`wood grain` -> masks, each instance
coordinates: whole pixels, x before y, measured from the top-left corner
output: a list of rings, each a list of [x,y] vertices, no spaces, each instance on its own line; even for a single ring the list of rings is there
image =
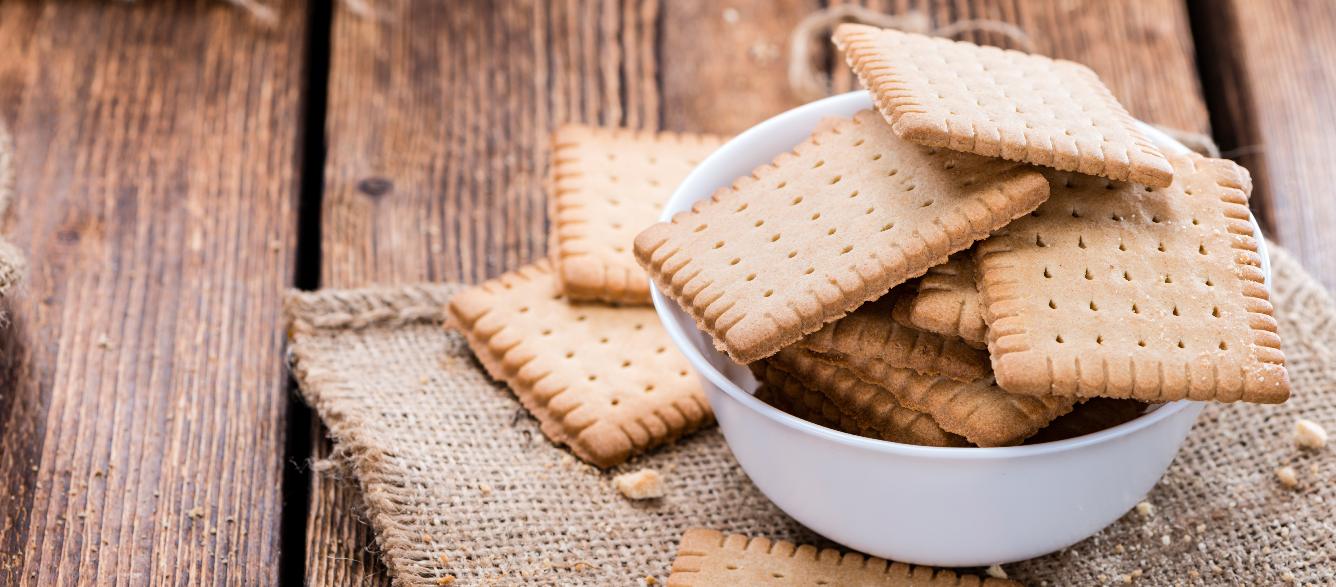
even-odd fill
[[[792,26],[821,3],[814,0],[707,2],[700,0],[569,1],[549,4],[468,2],[448,11],[415,10],[408,19],[406,0],[376,5],[388,16],[378,21],[357,18],[338,5],[334,25],[322,246],[324,287],[430,280],[478,281],[543,254],[546,222],[541,181],[547,165],[546,131],[559,121],[578,120],[642,127],[734,133],[799,103],[786,84],[787,44]],[[1136,114],[1150,121],[1201,131],[1208,121],[1196,82],[1184,8],[1173,0],[1127,3],[968,0],[913,3],[941,24],[962,18],[996,18],[1026,26],[1043,52],[1085,61],[1098,69]],[[377,585],[388,584],[365,525],[339,509],[359,502],[352,485],[316,475],[307,535],[308,581],[315,585],[344,580]],[[327,455],[328,443],[317,438],[317,456]],[[905,11],[909,3],[881,6],[882,10]]]
[[[271,30],[258,27],[249,17],[224,3],[41,3],[22,0],[0,3],[0,117],[8,122],[16,143],[17,199],[5,229],[30,257],[30,279],[12,304],[12,324],[0,332],[3,361],[0,406],[0,584],[274,584],[278,579],[280,486],[287,400],[279,294],[292,280],[296,224],[299,94],[304,56],[304,3],[278,2],[281,21]]]
[[[435,5],[400,0],[375,3],[380,18],[362,18],[348,12],[346,3],[337,4],[333,27],[328,114],[328,152],[322,220],[322,287],[427,281],[479,281],[528,262],[546,253],[546,206],[543,183],[548,163],[548,132],[558,124],[569,121],[656,129],[660,120],[655,48],[660,5],[653,1],[457,2]],[[376,557],[367,525],[345,510],[362,499],[353,484],[315,474],[306,542],[308,583],[388,585],[383,564]],[[329,448],[322,431],[316,441],[318,459],[327,456]]]
[[[860,3],[879,11],[898,15],[916,9],[929,18],[934,28],[963,19],[995,20],[1016,25],[1029,36],[1037,53],[1080,62],[1093,68],[1134,116],[1148,122],[1196,132],[1207,132],[1208,116],[1194,62],[1194,49],[1185,6],[1180,0],[1140,0],[1136,2],[1108,2],[1101,0],[1014,0],[1007,2],[922,2],[873,0]],[[1003,35],[993,32],[968,32],[955,38],[983,44],[1020,48]],[[857,83],[840,66],[835,77],[837,88],[845,92]]]
[[[1254,174],[1253,209],[1268,231],[1267,236],[1289,248],[1327,287],[1336,287],[1336,248],[1332,247],[1336,205],[1332,192],[1336,182],[1336,44],[1336,3],[1320,1],[1264,0],[1233,0],[1226,2],[1197,3],[1198,28],[1213,60],[1207,64],[1205,82],[1211,91],[1221,147]]]

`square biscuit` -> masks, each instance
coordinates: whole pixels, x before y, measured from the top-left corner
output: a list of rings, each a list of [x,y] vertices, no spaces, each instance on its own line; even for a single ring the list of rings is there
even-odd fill
[[[865,111],[811,138],[668,222],[651,226],[635,238],[635,255],[661,291],[684,308],[721,351],[743,364],[764,358],[936,264],[1038,206],[1048,195],[1047,183],[1036,169],[1016,163],[914,145],[898,138],[876,112]]]
[[[838,26],[833,39],[898,135],[915,143],[1013,160],[1164,188],[1172,181],[1173,169],[1166,158],[1137,127],[1135,121],[1092,70],[1081,64],[1016,51],[862,25],[846,24]]]
[[[976,279],[972,251],[963,251],[952,256],[948,262],[931,268],[918,282],[915,292],[899,297],[895,310],[906,325],[923,331],[961,340],[972,348],[985,349],[987,327],[983,319]]]
[[[676,438],[711,421],[712,415],[699,383],[684,356],[677,352],[652,309],[641,307],[616,308],[597,304],[569,303],[560,292],[549,262],[541,261],[458,293],[448,304],[448,325],[461,331],[480,362],[494,379],[506,382],[553,442],[568,445],[577,456],[602,468],[616,465],[632,455]]]
[[[749,538],[738,534],[727,535],[715,530],[691,528],[683,534],[666,583],[669,587],[700,587],[726,585],[810,586],[816,585],[878,587],[1021,587],[1015,581],[957,573],[953,571],[893,562],[856,553],[772,540],[762,537]]]
[[[723,142],[718,136],[567,125],[554,132],[550,182],[552,231],[551,254],[563,292],[571,299],[630,304],[649,304],[648,280],[630,251],[636,233],[657,221],[671,193],[695,166]]]
[[[893,319],[893,310],[902,303],[903,295],[896,293],[910,285],[897,288],[879,300],[866,303],[848,315],[825,325],[822,329],[803,338],[796,344],[801,348],[830,357],[870,359],[882,361],[893,367],[912,370],[920,374],[947,377],[963,381],[971,381],[988,377],[991,371],[987,354],[963,343],[960,339],[927,332],[900,323]]]
[[[1062,172],[1049,173],[1055,196],[1049,203],[975,247],[992,364],[999,384],[1012,393],[1115,397],[1157,402],[1181,399],[1278,403],[1288,398],[1290,386],[1248,207],[1251,181],[1246,170],[1227,160],[1174,156],[1175,182],[1168,188],[1153,188]]]
[[[900,402],[896,395],[883,387],[864,381],[847,368],[821,359],[817,354],[790,346],[766,361],[767,365],[786,374],[808,388],[820,392],[843,414],[851,418],[856,424],[879,432],[882,439],[926,446],[969,446],[965,438],[945,430],[930,414],[912,409]]]

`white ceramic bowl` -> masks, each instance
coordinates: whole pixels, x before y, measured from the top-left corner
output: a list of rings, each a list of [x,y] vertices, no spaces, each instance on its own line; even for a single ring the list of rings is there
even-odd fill
[[[675,344],[688,358],[701,377],[716,418],[736,458],[753,482],[781,509],[819,534],[856,550],[897,561],[944,566],[978,566],[1022,560],[1055,551],[1086,538],[1116,520],[1142,499],[1164,473],[1202,408],[1201,403],[1182,401],[1165,404],[1130,422],[1097,433],[1058,442],[1003,448],[941,448],[914,446],[864,438],[824,428],[786,414],[752,397],[757,383],[746,368],[734,364],[716,350],[687,314],[656,290],[652,292],[654,305]],[[823,116],[848,116],[873,106],[867,92],[854,92],[817,101],[776,116],[739,135],[702,162],[675,191],[663,215],[664,221],[804,140]],[[1144,128],[1165,150],[1187,152],[1181,144],[1148,126]],[[1270,268],[1263,249],[1264,268],[1269,282]]]

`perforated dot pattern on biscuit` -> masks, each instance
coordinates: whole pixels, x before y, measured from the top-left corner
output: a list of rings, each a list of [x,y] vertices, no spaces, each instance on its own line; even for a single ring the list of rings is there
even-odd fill
[[[838,27],[834,38],[861,81],[875,95],[878,107],[902,137],[922,144],[1021,161],[1120,180],[1167,187],[1172,179],[1172,168],[1162,153],[1137,129],[1134,121],[1093,71],[1077,63],[958,41],[849,24]]]
[[[1110,191],[1103,180],[1052,171],[1053,199],[1039,210],[1042,216],[1022,218],[977,247],[977,261],[994,368],[1001,383],[1010,391],[1135,398],[1150,401],[1181,399],[1273,402],[1287,398],[1289,385],[1247,206],[1250,181],[1246,171],[1227,161],[1193,157],[1174,158],[1176,181],[1170,188],[1150,190],[1134,184],[1118,184]],[[1079,217],[1064,213],[1079,208]]]
[[[680,133],[662,133],[570,125],[559,128],[553,136],[551,184],[552,254],[564,292],[576,299],[632,303],[649,303],[647,281],[630,251],[636,233],[656,221],[673,190],[702,159],[720,145],[720,137]]]
[[[594,303],[572,303],[559,295],[550,262],[543,261],[461,292],[450,301],[449,314],[453,326],[464,332],[471,348],[494,378],[505,381],[554,442],[568,444],[579,457],[603,467],[618,463],[632,454],[667,441],[708,422],[712,417],[703,393],[684,356],[667,349],[668,336],[650,307],[615,307]]]
[[[684,307],[734,360],[744,363],[763,358],[909,278],[914,277],[1041,202],[1047,196],[1047,185],[1035,170],[1014,163],[944,150],[934,152],[898,139],[876,112],[865,111],[800,145],[666,223],[657,224],[636,237],[636,256],[662,290]],[[947,162],[955,162],[951,172],[942,169]],[[884,156],[870,163],[872,153]]]

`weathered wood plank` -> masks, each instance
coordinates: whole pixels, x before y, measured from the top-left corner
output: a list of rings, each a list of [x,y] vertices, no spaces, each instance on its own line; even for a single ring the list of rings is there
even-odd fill
[[[515,1],[498,3],[475,1],[435,5],[400,1],[376,3],[379,19],[359,18],[339,3],[334,17],[327,128],[328,145],[322,225],[322,287],[349,287],[374,283],[457,280],[478,281],[530,261],[545,253],[546,205],[542,187],[546,171],[548,132],[565,121],[656,128],[660,120],[656,52],[657,2],[626,0]],[[353,485],[317,474],[313,478],[307,541],[307,574],[310,584],[389,584],[364,522],[344,510],[361,500]],[[317,458],[328,456],[328,441],[316,438]]]
[[[787,43],[792,26],[821,2],[804,0],[730,2],[623,0],[619,2],[567,2],[545,7],[513,2],[496,7],[472,3],[447,15],[418,12],[406,20],[402,3],[381,7],[391,15],[381,22],[361,21],[341,11],[335,19],[323,242],[325,287],[346,287],[371,283],[484,278],[543,254],[545,220],[541,179],[546,166],[545,131],[561,119],[650,127],[733,133],[800,103],[787,86]],[[1157,0],[1139,5],[1028,1],[1000,3],[979,1],[913,3],[941,24],[962,18],[998,18],[1029,29],[1041,51],[1087,62],[1100,71],[1135,113],[1151,122],[1204,130],[1207,118],[1196,84],[1184,11],[1175,0]],[[308,532],[308,580],[321,585],[339,578],[386,585],[383,566],[370,570],[366,526],[334,508],[347,507],[360,499],[349,485],[316,476]],[[530,26],[528,36],[515,35],[513,27]],[[321,439],[317,457],[327,455],[328,444]],[[998,43],[1001,39],[983,34],[979,40]],[[908,10],[908,2],[882,10]]]
[[[1336,253],[1331,226],[1336,223],[1336,198],[1331,197],[1331,186],[1336,185],[1336,93],[1336,3],[1320,1],[1263,0],[1233,0],[1226,2],[1195,2],[1194,11],[1203,48],[1203,63],[1221,148],[1252,171],[1255,185],[1253,209],[1269,230],[1268,236],[1292,250],[1327,287],[1336,287]]]
[[[975,0],[964,2],[912,2],[908,0],[876,0],[858,2],[881,12],[900,14],[916,9],[928,16],[934,27],[966,19],[985,19],[1014,24],[1029,36],[1037,53],[1079,62],[1094,68],[1133,115],[1150,123],[1199,132],[1208,130],[1208,117],[1194,63],[1194,50],[1185,7],[1180,0],[1142,0],[1135,2],[1106,2],[1098,0],[1013,0],[1005,3]],[[993,32],[972,32],[955,38],[1019,49],[1003,35]],[[848,75],[836,75],[840,89],[848,89],[854,83]]]
[[[266,30],[233,6],[203,0],[177,3],[43,3],[19,0],[0,4],[0,117],[8,122],[16,143],[17,199],[5,229],[31,259],[29,282],[12,303],[12,324],[0,331],[4,352],[0,406],[0,584],[274,584],[278,576],[282,462],[287,394],[279,295],[291,283],[295,248],[300,100],[305,34],[304,2],[281,1],[279,26]]]

